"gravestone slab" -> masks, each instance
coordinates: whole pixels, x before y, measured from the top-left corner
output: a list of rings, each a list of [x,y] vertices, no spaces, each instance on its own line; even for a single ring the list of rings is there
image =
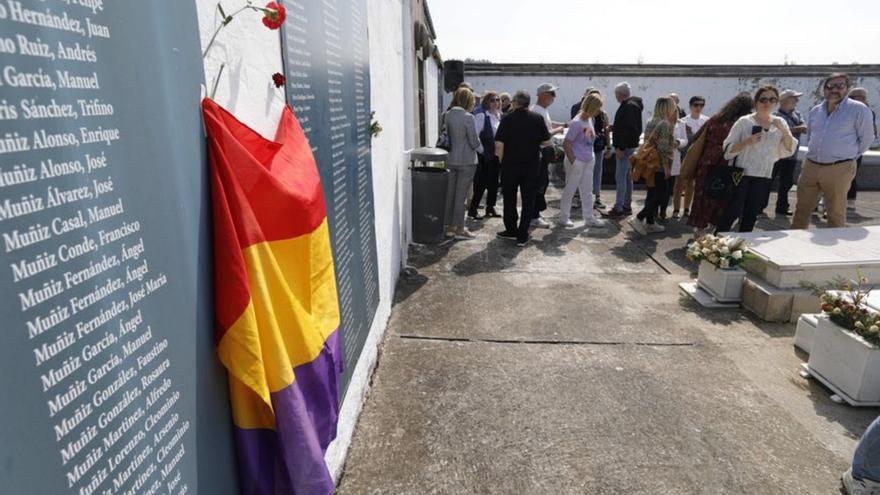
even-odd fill
[[[808,354],[811,352],[817,325],[817,318],[818,314],[802,314],[797,321],[795,337],[794,342],[794,346],[802,350]]]
[[[735,234],[749,241],[750,249],[759,259],[744,265],[744,268],[775,287],[782,289],[799,288],[801,282],[824,283],[837,277],[856,278],[860,269],[861,274],[873,280],[880,280],[880,226],[806,230],[791,230]]]
[[[715,309],[722,309],[739,308],[739,302],[720,302],[711,294],[700,286],[696,279],[693,281],[680,283],[679,287],[682,292],[697,301],[703,307]]]

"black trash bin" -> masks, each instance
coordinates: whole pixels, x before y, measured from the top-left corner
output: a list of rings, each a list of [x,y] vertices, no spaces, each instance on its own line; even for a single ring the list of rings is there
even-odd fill
[[[449,172],[445,168],[420,166],[411,168],[412,176],[412,234],[414,242],[424,244],[436,244],[444,241],[444,234],[447,190]]]
[[[439,163],[445,161],[447,154],[445,150],[437,148],[418,148],[409,153],[413,165],[411,169],[412,207],[412,240],[417,243],[424,244],[434,244],[443,242],[445,237],[444,229],[445,225],[446,201],[449,173],[444,166],[418,166],[417,164]]]

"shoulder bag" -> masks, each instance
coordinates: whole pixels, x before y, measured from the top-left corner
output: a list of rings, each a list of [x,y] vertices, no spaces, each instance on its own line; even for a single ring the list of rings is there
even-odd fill
[[[656,126],[650,136],[649,135],[629,159],[631,167],[632,180],[636,181],[643,179],[653,184],[654,172],[659,168],[660,162],[660,156],[655,144]]]
[[[729,201],[734,195],[741,182],[744,175],[744,169],[735,165],[737,158],[736,156],[727,166],[714,166],[709,168],[706,179],[704,183],[704,195],[712,199],[720,201]]]
[[[451,150],[451,143],[446,124],[446,117],[447,113],[444,113],[441,119],[441,125],[437,141],[434,147],[449,151]]]
[[[698,133],[695,140],[693,142],[689,147],[681,163],[680,176],[683,180],[692,180],[696,175],[697,165],[705,147],[706,137],[705,124]]]

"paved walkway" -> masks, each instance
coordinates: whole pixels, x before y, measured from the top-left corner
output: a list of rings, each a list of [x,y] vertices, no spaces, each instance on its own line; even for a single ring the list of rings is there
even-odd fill
[[[380,493],[531,493],[661,494],[665,493],[820,494],[837,493],[838,476],[847,466],[857,439],[880,410],[856,409],[831,402],[824,387],[797,375],[804,357],[792,347],[794,325],[766,324],[740,310],[705,310],[679,294],[677,284],[688,279],[696,266],[685,259],[683,248],[690,230],[673,224],[667,233],[645,239],[616,224],[605,230],[540,230],[525,250],[493,236],[502,223],[494,219],[471,224],[479,239],[411,249],[410,263],[419,273],[401,277],[392,317],[370,394],[359,423],[339,490],[343,494]],[[880,223],[880,193],[863,194],[856,224]],[[786,220],[762,219],[758,228],[784,228]]]

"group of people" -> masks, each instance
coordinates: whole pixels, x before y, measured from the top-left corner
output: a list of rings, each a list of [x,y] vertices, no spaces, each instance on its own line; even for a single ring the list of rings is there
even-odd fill
[[[557,158],[552,136],[561,135],[565,180],[557,224],[563,228],[575,227],[570,214],[577,194],[582,205],[584,226],[599,229],[607,224],[595,212],[614,218],[629,217],[627,223],[642,236],[663,231],[671,202],[673,219],[686,219],[698,235],[709,232],[750,231],[768,206],[773,180],[777,181],[776,215],[793,215],[792,228],[806,229],[815,210],[825,213],[829,227],[845,226],[847,206],[852,207],[856,192],[855,174],[862,155],[876,139],[875,116],[867,105],[867,91],[852,86],[849,76],[837,73],[822,80],[824,99],[803,118],[795,108],[802,93],[768,85],[759,87],[754,94],[739,93],[711,117],[702,114],[707,99],[696,95],[689,99],[689,113],[680,108],[677,94],[657,98],[648,125],[642,126],[643,102],[624,81],[613,88],[618,105],[613,121],[603,109],[604,99],[600,89],[590,88],[571,110],[571,122],[552,121],[549,111],[559,89],[549,82],[538,86],[534,105],[530,93],[521,89],[512,96],[488,90],[478,99],[468,82],[460,85],[442,119],[441,138],[449,152],[446,163],[451,175],[447,201],[447,234],[461,240],[475,237],[465,228],[465,215],[480,220],[480,205],[485,196],[484,217],[498,217],[496,205],[499,176],[504,204],[504,229],[496,236],[527,245],[530,229],[552,227],[542,214],[548,206],[545,196],[549,181],[549,165]],[[604,159],[616,158],[614,206],[607,210],[600,197]],[[788,199],[798,160],[799,143],[803,139],[808,148],[797,185],[797,200],[793,214]],[[644,180],[647,194],[642,210],[632,214],[633,180]],[[522,205],[517,211],[517,195]]]
[[[650,121],[642,130],[643,103],[624,81],[613,89],[619,106],[612,123],[604,110],[601,91],[589,87],[580,102],[572,107],[570,123],[553,122],[547,110],[556,98],[557,87],[547,82],[538,87],[534,106],[529,93],[521,89],[512,96],[485,91],[476,110],[476,95],[467,83],[458,88],[444,117],[441,142],[448,150],[447,167],[451,176],[447,201],[448,234],[462,240],[475,237],[465,227],[465,202],[472,188],[467,214],[479,220],[479,207],[485,194],[485,217],[498,217],[495,208],[499,174],[504,202],[504,229],[496,236],[527,246],[530,228],[551,226],[540,214],[548,207],[544,196],[549,182],[548,165],[556,156],[550,137],[563,133],[565,179],[558,226],[572,228],[571,211],[576,192],[580,196],[585,226],[601,228],[607,224],[593,213],[604,208],[600,198],[603,159],[612,149],[616,160],[616,198],[608,216],[629,216],[628,223],[642,235],[661,231],[671,198],[674,218],[686,217],[697,232],[727,232],[736,224],[740,232],[752,231],[758,216],[768,205],[773,179],[778,180],[777,215],[792,215],[788,199],[798,159],[799,141],[803,135],[808,148],[798,183],[792,228],[807,229],[812,214],[823,200],[829,226],[844,227],[848,202],[855,198],[855,175],[862,156],[877,138],[874,115],[867,105],[867,91],[852,87],[848,75],[835,73],[822,80],[824,100],[810,110],[805,120],[795,109],[800,93],[790,89],[780,91],[770,84],[734,97],[710,118],[701,113],[707,100],[699,95],[689,98],[689,114],[680,109],[677,94],[657,98]],[[858,445],[851,468],[840,477],[846,494],[880,493],[880,417],[872,423]],[[632,216],[633,179],[644,180],[648,193],[641,211]],[[517,194],[522,206],[517,212]]]

